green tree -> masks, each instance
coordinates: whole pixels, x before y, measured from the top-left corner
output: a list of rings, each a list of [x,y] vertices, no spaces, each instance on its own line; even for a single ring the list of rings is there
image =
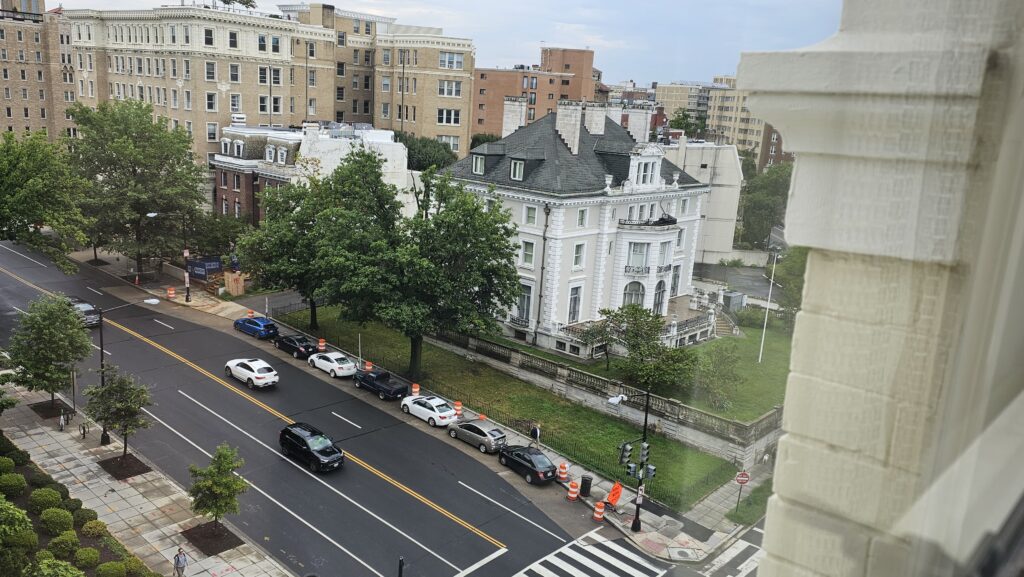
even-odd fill
[[[696,368],[697,358],[690,349],[667,347],[660,339],[665,326],[664,318],[656,313],[637,304],[629,304],[617,309],[604,309],[600,311],[617,343],[627,350],[627,357],[620,363],[630,384],[658,394],[670,395],[688,387],[692,381]]]
[[[230,6],[236,4],[242,7],[252,9],[256,9],[256,0],[220,0],[220,2],[226,6]],[[214,6],[216,6],[216,0],[214,0]]]
[[[736,342],[731,339],[724,339],[713,343],[703,348],[703,354],[699,355],[696,384],[698,389],[713,407],[720,410],[725,410],[731,407],[735,389],[742,379],[736,370],[740,359]]]
[[[85,241],[84,229],[86,222],[79,208],[86,183],[72,175],[68,168],[66,151],[61,145],[50,143],[43,131],[20,136],[6,131],[0,138],[0,240],[11,240],[37,249],[49,255],[61,269],[68,273],[75,268],[66,256],[72,246]],[[54,234],[44,234],[43,226],[50,228]]]
[[[486,143],[500,140],[502,138],[499,136],[494,134],[484,133],[479,134],[474,134],[471,139],[470,150],[474,149],[478,146]]]
[[[495,316],[509,307],[518,295],[519,283],[514,263],[516,230],[507,211],[498,207],[488,211],[478,197],[452,182],[449,175],[438,175],[429,169],[423,176],[423,189],[415,191],[417,210],[412,218],[402,218],[394,187],[386,185],[381,178],[381,159],[372,153],[356,152],[347,158],[331,178],[340,199],[337,206],[322,213],[317,220],[316,236],[319,241],[315,266],[324,272],[324,282],[318,294],[343,305],[342,314],[347,319],[362,322],[377,320],[401,332],[410,339],[409,375],[415,379],[420,377],[423,336],[444,329],[474,333],[496,330]]]
[[[239,241],[244,235],[253,229],[248,218],[238,218],[200,210],[194,214],[188,216],[185,223],[188,229],[188,246],[195,255],[220,256],[231,254]]]
[[[151,398],[147,387],[137,382],[131,377],[117,371],[116,367],[107,367],[106,385],[91,387],[85,391],[88,400],[85,410],[89,416],[104,427],[120,434],[124,444],[122,458],[127,456],[129,436],[141,429],[149,428],[150,422],[145,418],[143,409],[151,403]]]
[[[765,248],[772,227],[782,223],[784,219],[792,170],[791,163],[770,166],[766,171],[745,181],[741,194],[740,201],[742,215],[741,240],[753,246]]]
[[[220,519],[225,515],[239,513],[238,496],[248,490],[248,483],[236,474],[236,470],[244,466],[244,460],[238,456],[238,450],[224,443],[218,446],[207,468],[199,468],[194,465],[188,466],[193,485],[187,491],[192,500],[191,510],[200,515],[212,516],[215,524],[220,525]]]
[[[610,324],[601,320],[597,320],[586,324],[577,337],[584,345],[592,349],[598,346],[604,346],[604,357],[606,361],[606,370],[610,370],[610,359],[611,349],[614,338]]]
[[[51,393],[51,404],[55,399],[55,393],[68,386],[75,363],[86,358],[91,352],[91,340],[79,314],[62,295],[43,295],[30,303],[27,314],[21,315],[19,325],[12,333],[8,351],[11,356],[11,364],[16,367],[12,380],[16,384],[32,391],[43,391]]]
[[[439,170],[452,164],[457,160],[457,156],[451,149],[449,145],[440,142],[432,138],[415,136],[405,132],[396,132],[396,140],[404,144],[408,151],[408,169],[416,171],[424,171],[432,167]]]
[[[325,205],[317,201],[329,193],[326,182],[313,178],[310,184],[289,184],[278,187],[267,187],[259,193],[260,202],[265,209],[266,215],[258,228],[251,228],[239,238],[237,249],[244,267],[251,274],[264,286],[280,286],[293,288],[310,302],[310,328],[314,330],[318,328],[316,303],[314,291],[319,287],[319,270],[312,259],[316,246],[314,226],[318,213]]]
[[[791,247],[779,257],[778,263],[775,269],[775,278],[777,294],[777,301],[782,310],[783,316],[787,326],[791,328],[796,314],[801,309],[805,272],[809,249],[805,247]],[[770,276],[770,269],[765,272]]]
[[[691,118],[688,112],[683,108],[678,108],[672,113],[672,117],[669,120],[669,127],[673,129],[683,130],[686,136],[693,137],[702,134],[706,131],[706,117],[701,115]]]
[[[748,180],[756,176],[757,170],[754,149],[741,150],[737,151],[740,158],[742,174],[743,180]]]
[[[92,183],[82,209],[93,221],[90,231],[91,241],[135,258],[137,270],[141,271],[144,257],[177,254],[182,248],[182,219],[168,216],[196,213],[203,201],[204,169],[198,165],[191,149],[191,135],[181,127],[169,129],[165,117],[154,117],[152,106],[138,100],[102,101],[95,110],[79,103],[68,109],[78,128],[80,138],[69,141],[70,161],[77,175]],[[160,218],[146,217],[155,212]]]

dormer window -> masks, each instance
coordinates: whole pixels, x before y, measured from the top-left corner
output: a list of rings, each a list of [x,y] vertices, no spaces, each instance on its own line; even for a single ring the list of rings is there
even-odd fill
[[[230,155],[230,145],[231,141],[228,139],[222,139],[221,144],[221,153],[224,155]]]
[[[642,161],[637,164],[637,174],[636,183],[640,185],[653,184],[655,183],[657,163],[656,161]]]
[[[276,149],[273,145],[267,145],[265,151],[265,160],[269,162],[273,162],[274,161]]]
[[[511,160],[510,176],[511,180],[518,181],[522,181],[524,174],[525,162],[520,160]]]
[[[473,174],[480,175],[484,175],[485,165],[485,158],[481,155],[473,155],[472,166],[472,170]]]
[[[287,157],[287,150],[284,148],[280,148],[278,151],[278,163],[281,164],[285,164]]]
[[[239,158],[243,157],[242,156],[244,147],[244,142],[236,140],[234,143],[234,155]]]

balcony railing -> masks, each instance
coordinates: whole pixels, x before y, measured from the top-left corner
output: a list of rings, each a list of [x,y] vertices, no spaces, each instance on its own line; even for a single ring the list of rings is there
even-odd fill
[[[672,265],[659,265],[656,270],[656,274],[661,274],[666,273],[671,271],[673,267]]]
[[[677,224],[677,221],[674,217],[666,215],[658,219],[646,219],[642,220],[624,219],[619,219],[619,225],[638,226],[669,226]]]
[[[650,266],[643,266],[625,265],[624,270],[625,274],[638,275],[645,275],[650,273]]]
[[[529,327],[530,322],[528,318],[519,317],[514,315],[509,317],[508,321],[511,325],[524,328]]]

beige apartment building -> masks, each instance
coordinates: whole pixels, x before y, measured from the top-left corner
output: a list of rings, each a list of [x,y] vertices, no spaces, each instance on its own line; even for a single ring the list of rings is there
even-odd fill
[[[666,84],[658,83],[655,87],[655,101],[664,107],[665,113],[670,119],[677,109],[684,109],[691,118],[708,115],[709,96],[712,85],[699,82],[674,82]]]
[[[747,107],[748,91],[737,89],[735,76],[716,76],[709,94],[707,127],[708,127],[707,139],[720,144],[734,145],[740,150],[752,150],[758,171],[763,171],[767,166],[793,161],[793,155],[784,151],[782,137],[776,129],[762,120],[754,117]]]
[[[541,49],[541,65],[517,65],[510,69],[492,68],[477,68],[475,76],[475,90],[473,94],[473,115],[472,134],[502,134],[505,96],[526,98],[526,125],[556,110],[558,100],[597,101],[600,84],[601,71],[593,67],[594,52],[590,50],[552,47],[546,47]]]

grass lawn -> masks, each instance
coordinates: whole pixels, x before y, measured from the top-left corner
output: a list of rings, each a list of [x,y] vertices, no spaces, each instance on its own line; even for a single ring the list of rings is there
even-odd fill
[[[742,499],[738,508],[731,509],[726,515],[729,520],[742,525],[752,525],[761,519],[766,513],[767,501],[772,493],[772,479],[769,479],[751,491],[748,496]]]
[[[527,432],[531,420],[539,421],[542,431],[542,442],[579,463],[612,478],[621,477],[622,468],[617,461],[619,443],[640,436],[639,428],[563,399],[552,393],[517,379],[480,362],[475,362],[424,342],[422,384],[522,432]],[[724,460],[695,450],[660,436],[655,436],[651,443],[652,462],[658,467],[657,476],[649,486],[649,493],[653,498],[680,510],[687,510],[693,503],[731,478],[735,473],[734,467]],[[325,307],[318,310],[319,331],[311,331],[344,349],[355,352],[361,341],[363,357],[401,374],[407,372],[409,343],[401,334],[377,324],[362,326],[336,320],[336,308]],[[280,320],[301,328],[308,325],[308,310],[285,316]]]

